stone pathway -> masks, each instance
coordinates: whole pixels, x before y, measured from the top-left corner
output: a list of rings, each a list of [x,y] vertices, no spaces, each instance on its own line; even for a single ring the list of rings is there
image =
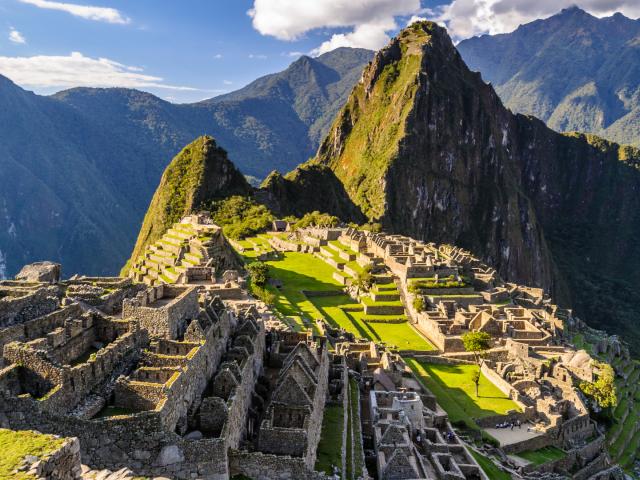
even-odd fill
[[[543,435],[543,433],[534,430],[528,431],[524,424],[521,429],[516,427],[512,430],[509,428],[504,428],[500,429],[492,428],[485,429],[487,433],[499,441],[502,447],[518,443]]]

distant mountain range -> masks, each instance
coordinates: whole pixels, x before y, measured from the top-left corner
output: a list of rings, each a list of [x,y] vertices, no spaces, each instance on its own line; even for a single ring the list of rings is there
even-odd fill
[[[640,20],[630,19],[619,13],[607,18],[597,18],[575,6],[546,19],[538,20],[521,26],[512,33],[477,37],[460,42],[457,47],[468,66],[473,70],[480,71],[485,81],[491,82],[506,106],[515,112],[533,115],[545,121],[551,128],[561,131],[578,131],[595,133],[620,143],[640,144]]]
[[[160,175],[171,159],[186,144],[204,133],[214,136],[244,174],[262,178],[275,168],[286,172],[314,154],[322,137],[373,55],[370,50],[341,48],[315,58],[302,56],[282,72],[262,77],[240,90],[198,103],[177,105],[138,90],[75,88],[50,96],[38,96],[21,88],[0,75],[0,277],[13,275],[24,263],[44,259],[62,262],[66,274],[116,274],[127,258]]]

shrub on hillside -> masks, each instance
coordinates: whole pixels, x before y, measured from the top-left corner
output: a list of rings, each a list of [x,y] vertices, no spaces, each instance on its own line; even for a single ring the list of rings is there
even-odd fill
[[[263,287],[267,283],[269,276],[268,266],[262,262],[257,261],[248,264],[246,268],[249,273],[251,284],[259,287]]]
[[[318,211],[312,211],[314,212],[307,213],[299,220],[293,224],[293,229],[299,229],[306,228],[311,226],[318,227],[335,227],[339,225],[340,221],[338,217],[330,215],[326,213],[322,213]]]
[[[265,288],[253,285],[251,287],[251,292],[254,296],[258,298],[266,304],[269,305],[275,305],[276,300],[276,296]]]
[[[247,197],[237,196],[233,196],[226,199],[219,201],[213,203],[210,208],[214,222],[222,227],[225,235],[230,238],[236,240],[242,239],[265,231],[269,229],[274,219],[273,215],[268,208]]]

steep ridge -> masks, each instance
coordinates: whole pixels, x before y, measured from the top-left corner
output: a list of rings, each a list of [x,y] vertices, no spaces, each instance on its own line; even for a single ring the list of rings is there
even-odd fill
[[[619,13],[609,17],[597,18],[577,7],[563,9],[559,14],[523,25],[511,33],[470,38],[459,43],[457,47],[469,67],[482,73],[485,80],[491,82],[507,107],[519,113],[532,114],[545,121],[551,128],[561,131],[575,130],[596,133],[617,142],[640,144],[640,19],[630,19]]]
[[[345,221],[350,221],[361,223],[365,220],[365,216],[349,197],[343,185],[331,169],[323,165],[307,163],[298,167],[284,176],[274,170],[263,182],[255,193],[256,198],[276,214],[282,216],[290,215],[301,216],[308,212],[318,211],[334,215]]]
[[[136,260],[148,246],[160,239],[171,226],[190,213],[198,210],[204,203],[234,195],[249,195],[252,189],[244,177],[227,157],[226,151],[219,147],[212,137],[204,136],[198,138],[184,148],[171,162],[163,174],[146,214],[132,254],[131,259]],[[126,274],[128,266],[124,267],[122,274]]]
[[[0,278],[13,276],[23,264],[46,258],[64,263],[66,274],[78,273],[100,275],[116,273],[129,255],[137,232],[158,180],[168,162],[182,147],[200,135],[213,135],[228,151],[243,173],[263,178],[275,167],[287,172],[315,152],[320,139],[372,55],[368,50],[343,48],[316,58],[302,57],[283,71],[257,80],[241,90],[196,104],[176,105],[141,91],[116,88],[103,89],[75,88],[47,97],[27,92],[0,75],[0,227]]]
[[[639,296],[632,287],[640,278],[640,247],[635,239],[640,231],[640,174],[637,169],[640,152],[630,147],[621,147],[591,135],[559,135],[534,118],[513,114],[503,106],[495,91],[466,66],[443,28],[428,22],[413,24],[376,55],[336,120],[311,164],[328,165],[343,184],[349,197],[370,219],[381,221],[387,230],[437,242],[450,242],[467,248],[498,268],[504,277],[549,288],[561,302],[573,305],[589,322],[625,334],[640,316],[632,306]]]

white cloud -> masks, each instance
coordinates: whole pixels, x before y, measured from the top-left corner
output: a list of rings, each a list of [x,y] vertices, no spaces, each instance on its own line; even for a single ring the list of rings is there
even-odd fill
[[[250,54],[249,53],[248,58],[253,59],[258,59],[262,60],[267,59],[267,56],[263,54]]]
[[[445,24],[453,38],[458,40],[485,33],[496,34],[514,31],[520,24],[527,23],[536,19],[550,16],[557,13],[562,9],[576,5],[597,17],[609,16],[616,12],[620,12],[631,18],[638,18],[640,14],[640,2],[636,0],[481,0],[453,0],[450,4],[438,7],[431,12],[434,16],[435,20]]]
[[[232,85],[233,83],[232,81],[228,80],[223,80],[223,83],[226,85]]]
[[[78,52],[73,52],[67,56],[0,57],[0,73],[8,77],[19,85],[35,88],[66,88],[79,86],[94,87],[156,88],[184,91],[193,91],[200,90],[190,87],[169,85],[163,82],[163,78],[145,74],[141,68],[122,64],[106,58],[89,58]]]
[[[10,30],[9,36],[9,40],[14,43],[19,44],[25,44],[26,40],[24,36],[17,30],[12,27]]]
[[[424,21],[429,20],[425,17],[420,16],[416,15],[414,15],[408,20],[407,25],[408,26],[416,22]]]
[[[212,57],[215,59],[222,59],[223,57],[223,55],[219,53],[217,54],[216,54]]]
[[[116,24],[126,24],[131,21],[118,10],[113,8],[84,5],[47,0],[19,0],[20,2],[38,7],[38,8],[62,11],[78,17],[90,20],[98,21]]]
[[[420,0],[254,0],[253,8],[247,12],[252,19],[253,27],[262,34],[290,41],[297,40],[307,32],[321,28],[346,28],[351,30],[344,33],[337,33],[314,50],[312,54],[320,54],[342,46],[378,49],[388,42],[389,38],[387,33],[398,28],[396,17],[416,14],[421,12]]]

